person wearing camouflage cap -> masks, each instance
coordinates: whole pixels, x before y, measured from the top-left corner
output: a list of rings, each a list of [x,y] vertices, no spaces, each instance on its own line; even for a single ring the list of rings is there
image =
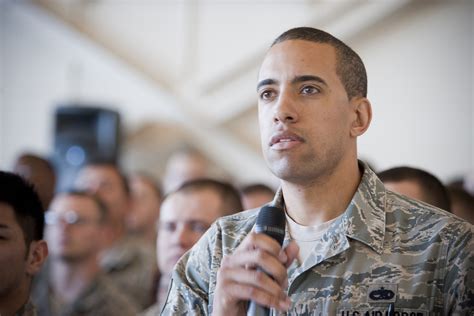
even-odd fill
[[[282,247],[268,236],[253,232],[259,209],[254,209],[218,220],[195,246],[176,265],[163,315],[245,315],[249,300],[268,307],[276,315],[399,315],[466,315],[474,309],[474,259],[473,226],[447,212],[389,191],[367,165],[357,160],[357,140],[369,127],[372,115],[370,102],[367,98],[367,76],[362,60],[351,48],[328,33],[312,28],[303,27],[289,30],[276,39],[267,53],[260,69],[257,87],[260,131],[264,156],[269,168],[282,182],[272,204],[285,212],[286,220],[285,240]]]

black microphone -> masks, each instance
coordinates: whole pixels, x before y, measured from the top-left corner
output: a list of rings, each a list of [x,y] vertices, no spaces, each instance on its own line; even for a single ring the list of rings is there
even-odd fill
[[[273,238],[282,246],[285,234],[285,230],[286,220],[285,213],[283,209],[272,206],[264,206],[259,212],[256,222],[255,232],[262,233],[267,235]],[[253,301],[251,301],[247,310],[247,316],[266,316],[270,315],[270,309],[266,307],[259,305]],[[258,269],[262,271],[259,267]]]

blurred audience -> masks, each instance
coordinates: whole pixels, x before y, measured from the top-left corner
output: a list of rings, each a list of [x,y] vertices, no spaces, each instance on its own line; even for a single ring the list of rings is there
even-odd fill
[[[48,248],[46,243],[43,239],[44,221],[44,210],[39,197],[31,185],[19,176],[12,173],[0,171],[0,316],[31,316],[36,315],[36,309],[30,299],[30,289],[33,277],[38,273],[48,254]]]
[[[13,171],[29,181],[33,184],[40,198],[44,209],[47,209],[54,195],[56,182],[56,176],[53,167],[48,160],[36,155],[29,153],[24,153],[17,158],[14,164]]]
[[[86,193],[78,191],[60,194],[53,199],[50,209],[46,214],[46,238],[50,247],[50,258],[45,270],[41,274],[34,287],[34,299],[38,309],[38,316],[73,315],[136,315],[136,308],[127,297],[120,293],[102,273],[98,261],[98,255],[102,249],[100,243],[96,242],[103,238],[107,211],[106,207],[98,198]]]
[[[93,163],[87,165],[79,171],[75,184],[77,190],[84,190],[96,195],[103,201],[107,208],[109,214],[106,218],[104,230],[107,232],[102,239],[104,249],[101,254],[100,265],[119,290],[133,299],[140,309],[144,309],[152,303],[151,293],[153,286],[153,276],[156,270],[155,259],[152,253],[147,252],[147,247],[127,236],[125,226],[126,219],[131,208],[131,199],[127,179],[115,165],[104,163]]]
[[[158,184],[151,176],[141,173],[137,173],[129,178],[129,184],[131,192],[132,204],[132,208],[127,217],[127,229],[129,233],[147,244],[151,244],[153,249],[156,249],[155,245],[157,232],[157,224],[162,196],[161,190]]]
[[[243,207],[246,211],[247,210],[259,207],[273,200],[275,194],[274,190],[263,184],[257,183],[242,187],[240,191],[241,191],[241,196]]]
[[[470,195],[467,191],[460,187],[448,186],[447,188],[450,196],[451,202],[451,212],[456,215],[466,220],[470,223],[474,225],[474,196]]]
[[[410,167],[402,166],[389,169],[378,173],[379,178],[381,179],[387,189],[420,201],[430,204],[447,211],[450,211],[450,199],[447,191],[445,187],[438,178],[426,171]]]
[[[167,292],[173,267],[182,255],[194,245],[216,219],[222,216],[229,215],[243,210],[238,191],[231,185],[227,183],[209,179],[196,179],[185,183],[175,191],[166,196],[162,204],[159,221],[157,244],[157,256],[158,266],[161,273],[157,295],[157,303],[146,311],[145,315],[158,315],[162,306],[166,300]]]

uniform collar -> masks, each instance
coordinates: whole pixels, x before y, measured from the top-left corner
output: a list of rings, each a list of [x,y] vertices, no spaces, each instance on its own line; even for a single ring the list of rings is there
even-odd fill
[[[372,170],[364,163],[359,161],[360,168],[364,170],[361,181],[356,192],[342,218],[342,222],[346,235],[351,238],[359,241],[367,245],[380,254],[382,253],[385,234],[385,226],[386,220],[385,205],[386,195],[385,188],[383,184]]]
[[[363,162],[359,160],[359,166],[363,173],[362,177],[356,192],[347,208],[341,218],[332,224],[330,230],[335,232],[338,231],[343,231],[347,237],[361,242],[370,247],[379,254],[383,252],[383,244],[385,233],[385,198],[386,194],[384,185],[378,178],[374,172]],[[273,206],[284,208],[284,200],[281,187],[277,192],[271,204]],[[288,237],[288,231],[285,238],[286,244]]]

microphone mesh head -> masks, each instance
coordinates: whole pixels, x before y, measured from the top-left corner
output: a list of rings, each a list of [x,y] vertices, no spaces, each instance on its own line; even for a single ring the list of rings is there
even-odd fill
[[[264,206],[259,212],[256,223],[256,233],[263,233],[275,239],[281,245],[283,241],[285,233],[286,220],[285,213],[283,209],[272,206]]]

